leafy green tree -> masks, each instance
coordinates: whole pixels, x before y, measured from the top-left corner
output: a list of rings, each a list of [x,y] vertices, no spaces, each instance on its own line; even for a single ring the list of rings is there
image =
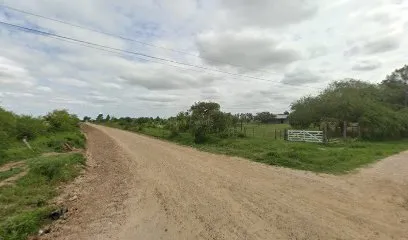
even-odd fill
[[[220,133],[226,130],[233,120],[233,116],[230,114],[226,114],[220,111],[220,104],[213,102],[198,102],[191,106],[189,111],[191,114],[191,129],[195,138],[195,143],[200,143],[204,142],[207,138],[208,134],[215,133]]]
[[[55,132],[71,131],[75,131],[77,128],[80,121],[78,117],[76,115],[70,114],[69,114],[67,110],[54,110],[53,112],[49,113],[45,116],[45,120],[48,122],[50,131]]]
[[[105,119],[105,122],[109,122],[111,119],[110,115],[108,114]]]
[[[382,90],[382,100],[387,103],[391,104],[395,109],[400,109],[408,106],[408,65],[405,65],[403,68],[397,69],[389,75],[386,78],[381,84],[380,86]]]
[[[10,137],[16,135],[16,115],[15,115],[11,112],[7,111],[0,107],[0,131],[4,132],[4,134]]]
[[[259,114],[258,112],[254,118],[255,121],[258,121],[265,124],[270,123],[271,123],[275,120],[276,116],[273,114],[269,112],[260,112]]]
[[[92,120],[91,117],[87,116],[84,116],[83,118],[83,122],[90,122]]]
[[[404,120],[405,112],[399,112],[388,103],[384,101],[384,90],[381,85],[372,84],[352,79],[345,80],[332,83],[320,94],[314,97],[310,96],[301,99],[292,104],[292,112],[289,116],[290,124],[295,127],[302,128],[306,128],[312,125],[318,126],[322,122],[328,121],[333,122],[337,122],[338,126],[343,127],[344,122],[350,122],[359,123],[362,132],[366,138],[371,139],[397,138],[403,136],[407,131],[407,119]]]
[[[96,117],[96,122],[103,122],[104,118],[102,113],[98,114],[97,119]]]

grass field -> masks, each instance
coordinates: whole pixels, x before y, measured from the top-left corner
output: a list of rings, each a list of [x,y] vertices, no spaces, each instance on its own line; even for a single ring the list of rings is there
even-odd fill
[[[144,128],[141,133],[197,148],[204,151],[242,157],[266,164],[316,172],[336,174],[342,174],[374,162],[381,159],[408,149],[408,140],[401,141],[379,142],[349,141],[326,144],[288,142],[281,139],[275,139],[274,135],[275,131],[284,130],[290,126],[282,124],[283,125],[247,125],[247,137],[241,138],[237,137],[229,138],[220,138],[213,135],[206,143],[200,144],[195,144],[191,133],[182,133],[175,137],[170,137],[170,133],[168,130],[156,128]],[[255,129],[250,131],[248,134],[248,129]]]
[[[50,152],[64,152],[63,145],[67,142],[71,147],[83,148],[85,143],[85,139],[83,135],[79,132],[62,132],[58,133],[40,137],[29,143],[31,144],[32,150],[28,149],[23,142],[14,142],[11,147],[5,150],[5,155],[0,160],[0,166],[8,162],[16,161],[34,157],[41,155],[41,153]]]
[[[65,154],[46,157],[38,157],[26,160],[25,162],[29,169],[26,175],[21,178],[14,184],[0,187],[0,235],[3,239],[16,240],[24,239],[31,234],[35,233],[41,225],[49,221],[48,216],[53,209],[53,206],[49,206],[47,201],[57,195],[56,187],[61,183],[68,181],[74,178],[79,174],[80,170],[85,163],[84,157],[80,154]]]
[[[32,150],[28,149],[23,143],[18,142],[13,143],[10,148],[4,151],[5,155],[0,160],[0,166],[8,162],[19,161],[18,167],[7,169],[0,171],[0,183],[24,171],[25,175],[13,182],[0,186],[0,239],[16,240],[25,239],[30,235],[38,231],[41,225],[49,221],[48,216],[56,206],[50,205],[48,201],[57,195],[57,186],[64,182],[71,180],[77,176],[85,163],[84,157],[78,153],[59,154],[51,156],[42,156],[42,153],[51,152],[64,152],[64,144],[68,143],[71,147],[83,148],[85,143],[85,137],[78,131],[76,132],[62,132],[40,137],[31,142]]]

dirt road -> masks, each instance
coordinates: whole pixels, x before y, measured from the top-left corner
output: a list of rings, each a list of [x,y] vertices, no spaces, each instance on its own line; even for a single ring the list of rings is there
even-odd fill
[[[62,224],[57,225],[47,237],[51,239],[243,239],[401,239],[408,239],[408,153],[401,154],[385,160],[375,166],[347,176],[318,175],[313,173],[273,167],[238,158],[216,155],[199,151],[128,132],[99,126],[85,126],[88,142],[89,166],[84,178],[79,179],[69,190],[77,195],[79,199],[69,203],[70,217]]]

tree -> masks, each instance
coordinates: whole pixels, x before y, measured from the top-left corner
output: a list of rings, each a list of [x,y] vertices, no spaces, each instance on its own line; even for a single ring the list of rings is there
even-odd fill
[[[108,114],[105,119],[105,122],[109,122],[111,119],[110,115]]]
[[[283,114],[285,115],[289,115],[290,113],[287,111],[286,110]]]
[[[265,124],[267,123],[271,123],[275,120],[276,116],[273,114],[269,112],[260,112],[259,114],[258,112],[254,118],[254,120],[258,121]]]
[[[69,131],[73,131],[77,128],[80,121],[78,117],[77,116],[73,114],[69,114],[67,110],[54,110],[53,112],[49,113],[44,117],[45,119],[48,123],[50,127],[50,131],[54,132]]]
[[[198,102],[191,106],[189,111],[191,114],[191,123],[190,127],[195,138],[195,143],[202,143],[207,139],[207,135],[211,133],[220,133],[224,131],[228,128],[229,124],[233,123],[235,119],[231,114],[226,114],[220,111],[220,104],[213,102]]]
[[[87,116],[84,116],[83,118],[83,122],[88,122],[92,120],[91,117]]]
[[[97,119],[96,117],[96,122],[103,122],[104,118],[102,113],[98,114]]]
[[[398,138],[406,134],[408,122],[405,118],[406,113],[395,108],[389,103],[384,100],[384,89],[382,84],[378,85],[364,82],[352,79],[345,79],[345,80],[332,83],[321,93],[317,96],[313,97],[311,96],[302,98],[291,105],[292,112],[289,116],[289,121],[292,126],[299,128],[307,128],[312,125],[319,126],[321,122],[334,122],[345,131],[344,124],[349,122],[358,123],[366,138],[373,139]]]
[[[383,97],[382,100],[387,103],[391,104],[395,109],[400,109],[404,107],[408,107],[408,65],[405,65],[403,68],[397,69],[389,75],[386,78],[381,84]]]
[[[3,132],[3,135],[6,136],[6,135],[10,137],[13,136],[15,136],[16,132],[15,133],[16,125],[16,116],[11,112],[7,111],[0,107],[0,132]]]

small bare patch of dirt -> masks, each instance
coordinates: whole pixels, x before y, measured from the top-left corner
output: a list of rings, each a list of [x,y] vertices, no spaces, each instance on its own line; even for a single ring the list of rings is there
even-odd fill
[[[10,170],[12,168],[21,167],[25,165],[25,162],[23,161],[19,161],[17,162],[12,162],[5,164],[1,166],[0,167],[0,172],[2,172]]]
[[[2,187],[8,185],[12,185],[19,179],[24,176],[28,173],[28,170],[24,169],[25,170],[17,174],[2,181],[0,181],[0,187]]]

